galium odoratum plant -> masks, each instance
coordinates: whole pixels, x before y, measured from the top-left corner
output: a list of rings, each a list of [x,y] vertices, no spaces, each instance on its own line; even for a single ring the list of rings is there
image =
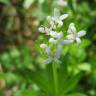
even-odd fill
[[[58,78],[59,74],[58,75],[57,64],[61,64],[62,62],[60,61],[60,57],[63,56],[63,46],[69,45],[70,44],[74,42],[76,42],[78,46],[81,42],[80,37],[84,36],[87,33],[83,30],[82,30],[78,32],[77,31],[75,27],[75,24],[74,23],[70,23],[69,26],[68,30],[67,31],[67,35],[65,36],[61,30],[59,33],[58,28],[59,28],[63,27],[63,23],[65,19],[67,19],[69,15],[67,14],[59,15],[59,13],[58,9],[55,8],[54,11],[54,15],[52,16],[47,16],[47,20],[49,24],[49,25],[47,28],[46,26],[44,27],[40,26],[42,27],[39,27],[39,31],[43,34],[45,34],[45,38],[48,37],[49,37],[49,38],[48,42],[40,44],[40,46],[44,53],[47,57],[45,61],[45,64],[47,64],[51,65],[52,73],[51,73],[53,77],[54,93],[52,90],[52,94],[55,94],[51,96],[64,96],[66,95],[63,95],[67,93],[63,93],[68,91],[66,87],[65,86],[66,90],[64,89],[63,91],[63,89],[66,84],[64,86],[62,85],[64,87],[61,87],[60,88],[59,81],[60,78]],[[78,82],[74,80],[79,80],[76,78],[78,77],[73,77],[75,78],[71,80],[73,80],[71,83],[74,81],[75,83]],[[60,95],[61,91],[60,93],[60,90],[62,88],[62,94]],[[70,81],[70,80],[69,80],[68,85]],[[73,95],[76,96],[78,95]],[[82,96],[84,95],[79,95]],[[62,74],[64,74],[63,72]],[[62,79],[63,81],[63,78]],[[66,79],[67,81],[67,78]]]

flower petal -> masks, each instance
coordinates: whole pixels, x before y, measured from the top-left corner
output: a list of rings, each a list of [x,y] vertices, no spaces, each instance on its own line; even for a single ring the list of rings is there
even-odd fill
[[[67,45],[73,42],[75,40],[62,40],[62,44]]]
[[[50,56],[49,58],[45,60],[45,64],[48,64],[52,62],[53,58]]]
[[[63,33],[61,32],[58,33],[53,31],[50,31],[50,36],[54,37],[55,38],[61,38],[63,35]]]
[[[67,34],[75,34],[77,31],[75,27],[74,23],[70,23],[69,27],[67,32],[69,33]]]
[[[54,60],[57,64],[61,64],[61,62],[62,61],[58,60],[58,58],[54,58]]]
[[[56,42],[58,41],[53,38],[50,38],[49,41],[50,43],[54,44],[58,43]]]
[[[55,37],[56,37],[56,32],[52,31],[50,31],[50,36]]]
[[[45,27],[45,31],[46,35],[50,35],[49,34],[51,30],[50,28]]]
[[[63,23],[62,21],[58,21],[58,27],[62,27]]]
[[[53,29],[55,24],[54,23],[53,19],[51,22],[50,20],[51,29]]]
[[[82,36],[86,35],[86,31],[82,30],[83,31],[79,31],[77,34],[78,37],[82,37]]]
[[[59,12],[57,8],[54,8],[54,18],[58,18],[59,16]]]
[[[76,41],[79,46],[81,42],[80,38],[76,38]]]
[[[64,33],[60,32],[58,33],[57,34],[57,38],[60,38],[64,35],[62,34]]]
[[[63,14],[65,15],[61,15],[59,19],[62,20],[66,19],[68,16],[68,14]]]
[[[62,53],[62,45],[60,41],[60,44],[57,45],[56,56],[58,58],[60,58],[60,56]]]
[[[73,34],[69,34],[71,35],[67,35],[67,39],[72,40],[76,39],[75,38],[75,35]]]

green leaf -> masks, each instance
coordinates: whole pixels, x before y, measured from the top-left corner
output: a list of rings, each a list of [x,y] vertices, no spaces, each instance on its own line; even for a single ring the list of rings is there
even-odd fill
[[[10,53],[9,53],[12,59],[13,58],[17,58],[21,55],[20,54],[19,50],[14,48],[15,49],[11,49]]]
[[[91,72],[91,65],[88,63],[83,63],[78,66],[79,70],[89,72]]]
[[[22,58],[22,61],[21,64],[22,62],[21,66],[22,64],[21,68],[22,66],[30,69],[32,68],[32,53],[30,49],[31,48],[29,48],[25,46],[20,47],[24,49],[19,50],[21,51],[21,57],[19,58]]]
[[[64,86],[62,83],[63,86],[62,87],[61,95],[59,96],[64,96],[64,94],[66,94],[71,91],[74,90],[75,86],[76,87],[79,80],[81,76],[80,74],[76,74],[78,75],[71,76],[67,78],[66,82],[64,82]],[[77,94],[77,96],[78,96],[78,95]]]
[[[8,62],[10,58],[9,59],[9,54],[7,53],[3,53],[5,54],[2,54],[0,59],[1,59],[2,62]]]
[[[26,70],[22,71],[24,70],[19,71],[19,74],[22,74],[25,81],[25,82],[34,83],[44,92],[47,94],[47,93],[50,94],[51,92],[50,82],[49,84],[50,80],[48,80],[48,75],[47,75],[45,70],[41,70],[39,69],[36,71],[27,70],[25,71]],[[26,79],[25,80],[25,78],[26,78]]]
[[[15,94],[14,92],[12,96],[38,96],[37,93],[32,90],[28,89],[30,90],[22,90],[16,91]]]
[[[83,39],[81,44],[80,45],[81,48],[84,48],[88,47],[91,43],[92,42],[87,39]]]
[[[0,0],[1,3],[8,5],[10,5],[10,0]]]
[[[66,96],[88,96],[82,93],[73,93]]]
[[[7,84],[12,85],[10,84],[18,83],[21,79],[22,78],[17,75],[10,72],[7,72],[5,75],[5,79]]]

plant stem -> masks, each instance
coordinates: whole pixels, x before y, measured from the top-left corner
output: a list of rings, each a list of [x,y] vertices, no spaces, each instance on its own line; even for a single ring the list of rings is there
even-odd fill
[[[53,72],[54,85],[54,91],[55,91],[54,95],[57,96],[58,96],[58,80],[57,71],[57,67],[55,63],[53,62],[52,66]]]

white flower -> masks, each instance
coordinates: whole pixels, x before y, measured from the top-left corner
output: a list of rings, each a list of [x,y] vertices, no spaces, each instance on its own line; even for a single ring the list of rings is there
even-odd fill
[[[57,38],[62,38],[63,37],[63,33],[62,32],[58,32],[60,33],[57,33]]]
[[[58,41],[53,38],[50,38],[49,41],[50,43],[54,44],[58,43],[56,42]]]
[[[75,27],[74,23],[70,23],[68,30],[68,34],[75,34],[77,31]]]
[[[53,29],[54,27],[55,26],[53,25],[58,24],[58,27],[61,27],[63,24],[63,20],[67,18],[68,16],[68,14],[64,14],[60,16],[59,15],[58,9],[56,8],[54,8],[54,16],[50,17],[52,16],[48,16],[47,19],[49,22],[50,20],[50,24]]]
[[[59,38],[59,39],[63,37],[63,33],[61,32],[57,32],[52,31],[50,32],[50,36],[52,36],[54,38]]]
[[[47,48],[47,44],[40,44],[40,47],[43,49]]]
[[[59,42],[57,45],[56,54],[55,54],[57,58],[61,58],[59,57],[61,56],[63,52],[62,51],[62,43]]]
[[[45,64],[48,64],[52,62],[53,61],[57,63],[57,64],[61,64],[61,61],[59,60],[60,59],[54,56],[50,56],[45,60]]]
[[[43,53],[50,54],[51,50],[51,47],[49,46],[46,45],[48,44],[40,44],[40,48],[44,49],[45,52]]]
[[[62,62],[58,59],[60,58],[56,58],[55,56],[54,60],[57,64],[61,64]]]
[[[62,49],[63,51],[62,47],[63,45],[67,45],[73,42],[73,40],[66,40],[60,39],[57,44],[56,55],[56,57],[60,58],[60,57],[63,53],[63,52]]]
[[[79,45],[81,42],[80,37],[84,36],[86,33],[84,30],[82,30],[78,32],[77,31],[75,27],[74,23],[71,23],[69,26],[68,30],[68,34],[67,39],[70,40],[76,40],[77,44]]]
[[[39,32],[44,33],[45,33],[45,31],[43,27],[40,27],[38,28]]]
[[[38,31],[39,29],[39,32],[44,33],[46,33],[46,35],[50,35],[49,34],[52,29],[51,28],[43,27],[39,27]]]
[[[51,56],[49,57],[45,60],[45,64],[49,64],[50,63],[54,60],[53,59]]]
[[[57,4],[61,6],[67,6],[67,0],[58,0]]]

